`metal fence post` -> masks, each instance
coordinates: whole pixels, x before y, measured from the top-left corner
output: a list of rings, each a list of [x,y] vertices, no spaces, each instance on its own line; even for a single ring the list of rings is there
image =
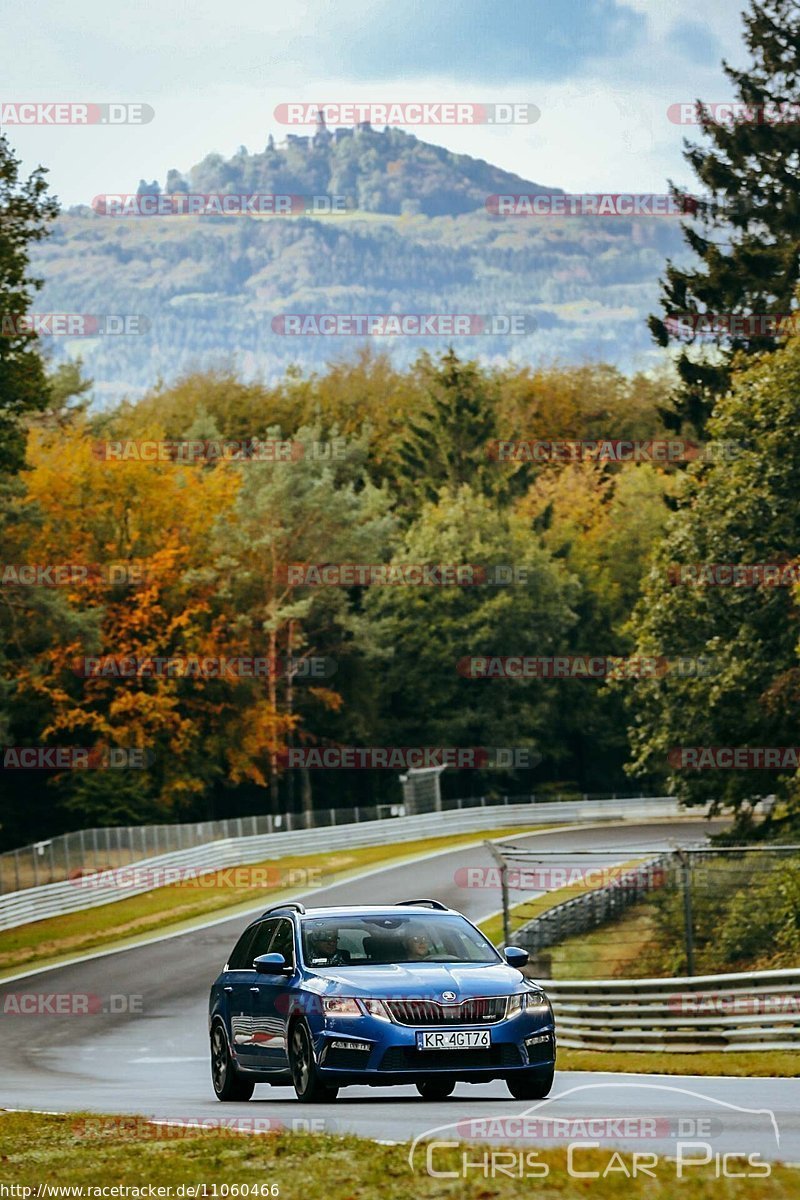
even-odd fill
[[[507,867],[505,860],[500,852],[492,842],[487,840],[483,842],[500,868],[503,918],[503,936],[505,945],[509,945],[511,940],[510,927],[510,918],[508,888]]]
[[[682,848],[677,850],[677,854],[682,867],[682,875],[684,910],[684,926],[686,961],[686,970],[687,976],[694,976],[693,912],[692,903],[692,872],[690,852]]]

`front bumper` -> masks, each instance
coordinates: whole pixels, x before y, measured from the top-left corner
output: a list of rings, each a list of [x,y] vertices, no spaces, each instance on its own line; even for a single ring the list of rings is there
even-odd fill
[[[533,1067],[547,1068],[554,1065],[556,1052],[555,1028],[551,1021],[523,1013],[490,1025],[468,1024],[446,1027],[461,1030],[490,1030],[491,1045],[487,1048],[421,1050],[417,1048],[416,1028],[370,1017],[326,1019],[313,1038],[319,1074],[333,1085],[356,1083],[376,1085],[416,1081],[429,1076],[444,1075],[461,1080],[475,1081],[502,1078]]]

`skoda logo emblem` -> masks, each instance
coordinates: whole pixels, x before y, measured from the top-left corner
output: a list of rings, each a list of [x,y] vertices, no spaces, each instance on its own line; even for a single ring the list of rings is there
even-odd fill
[[[442,994],[442,999],[449,1002],[456,1000],[456,993],[452,991],[444,991]]]

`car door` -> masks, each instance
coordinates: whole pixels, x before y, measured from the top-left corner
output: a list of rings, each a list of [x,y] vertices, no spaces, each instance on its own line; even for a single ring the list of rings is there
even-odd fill
[[[229,964],[226,987],[228,993],[232,1042],[238,1058],[242,1066],[257,1070],[260,1066],[260,1047],[263,1040],[269,1035],[260,1022],[259,980],[264,977],[258,976],[253,966],[254,959],[267,952],[278,922],[275,918],[262,921],[256,924],[249,939],[238,944]]]
[[[287,974],[275,975],[258,974],[256,978],[253,1013],[254,1027],[259,1035],[253,1047],[253,1056],[260,1070],[284,1070],[288,1067],[287,1030],[290,1004],[291,976]],[[258,953],[279,953],[283,955],[288,965],[294,969],[296,965],[294,925],[290,919],[281,918],[276,921],[268,949],[262,950]]]

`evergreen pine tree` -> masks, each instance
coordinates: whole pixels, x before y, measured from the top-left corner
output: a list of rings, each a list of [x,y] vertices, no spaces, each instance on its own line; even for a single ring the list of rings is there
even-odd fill
[[[708,148],[686,142],[685,157],[705,189],[694,220],[684,228],[685,239],[702,263],[683,269],[668,261],[661,299],[664,317],[650,316],[649,325],[656,341],[664,347],[672,340],[688,341],[677,362],[681,382],[672,412],[664,414],[671,428],[678,430],[688,421],[701,433],[717,397],[728,390],[734,354],[774,351],[782,340],[774,322],[744,322],[730,334],[716,331],[709,342],[707,328],[699,337],[676,324],[678,318],[703,314],[772,315],[790,313],[800,272],[800,7],[797,0],[751,0],[750,12],[744,14],[745,42],[754,63],[742,71],[723,63],[724,69],[746,111],[743,117],[717,124],[712,111],[698,104],[699,124],[712,145]]]
[[[21,468],[24,450],[24,434],[20,421],[25,413],[43,409],[47,403],[48,389],[37,336],[25,329],[23,320],[30,311],[33,293],[41,287],[41,281],[30,277],[28,246],[46,236],[46,223],[55,217],[57,210],[56,202],[47,196],[43,169],[39,168],[23,184],[19,178],[19,162],[13,154],[5,137],[0,134],[0,472],[14,472]]]
[[[467,483],[478,493],[498,495],[506,482],[506,473],[499,470],[497,463],[490,460],[489,445],[498,435],[496,424],[496,384],[472,361],[462,362],[451,347],[436,364],[425,354],[418,365],[423,378],[426,397],[420,412],[409,419],[397,451],[398,465],[394,488],[412,509],[418,509],[424,500],[434,501],[443,487],[455,490]]]

